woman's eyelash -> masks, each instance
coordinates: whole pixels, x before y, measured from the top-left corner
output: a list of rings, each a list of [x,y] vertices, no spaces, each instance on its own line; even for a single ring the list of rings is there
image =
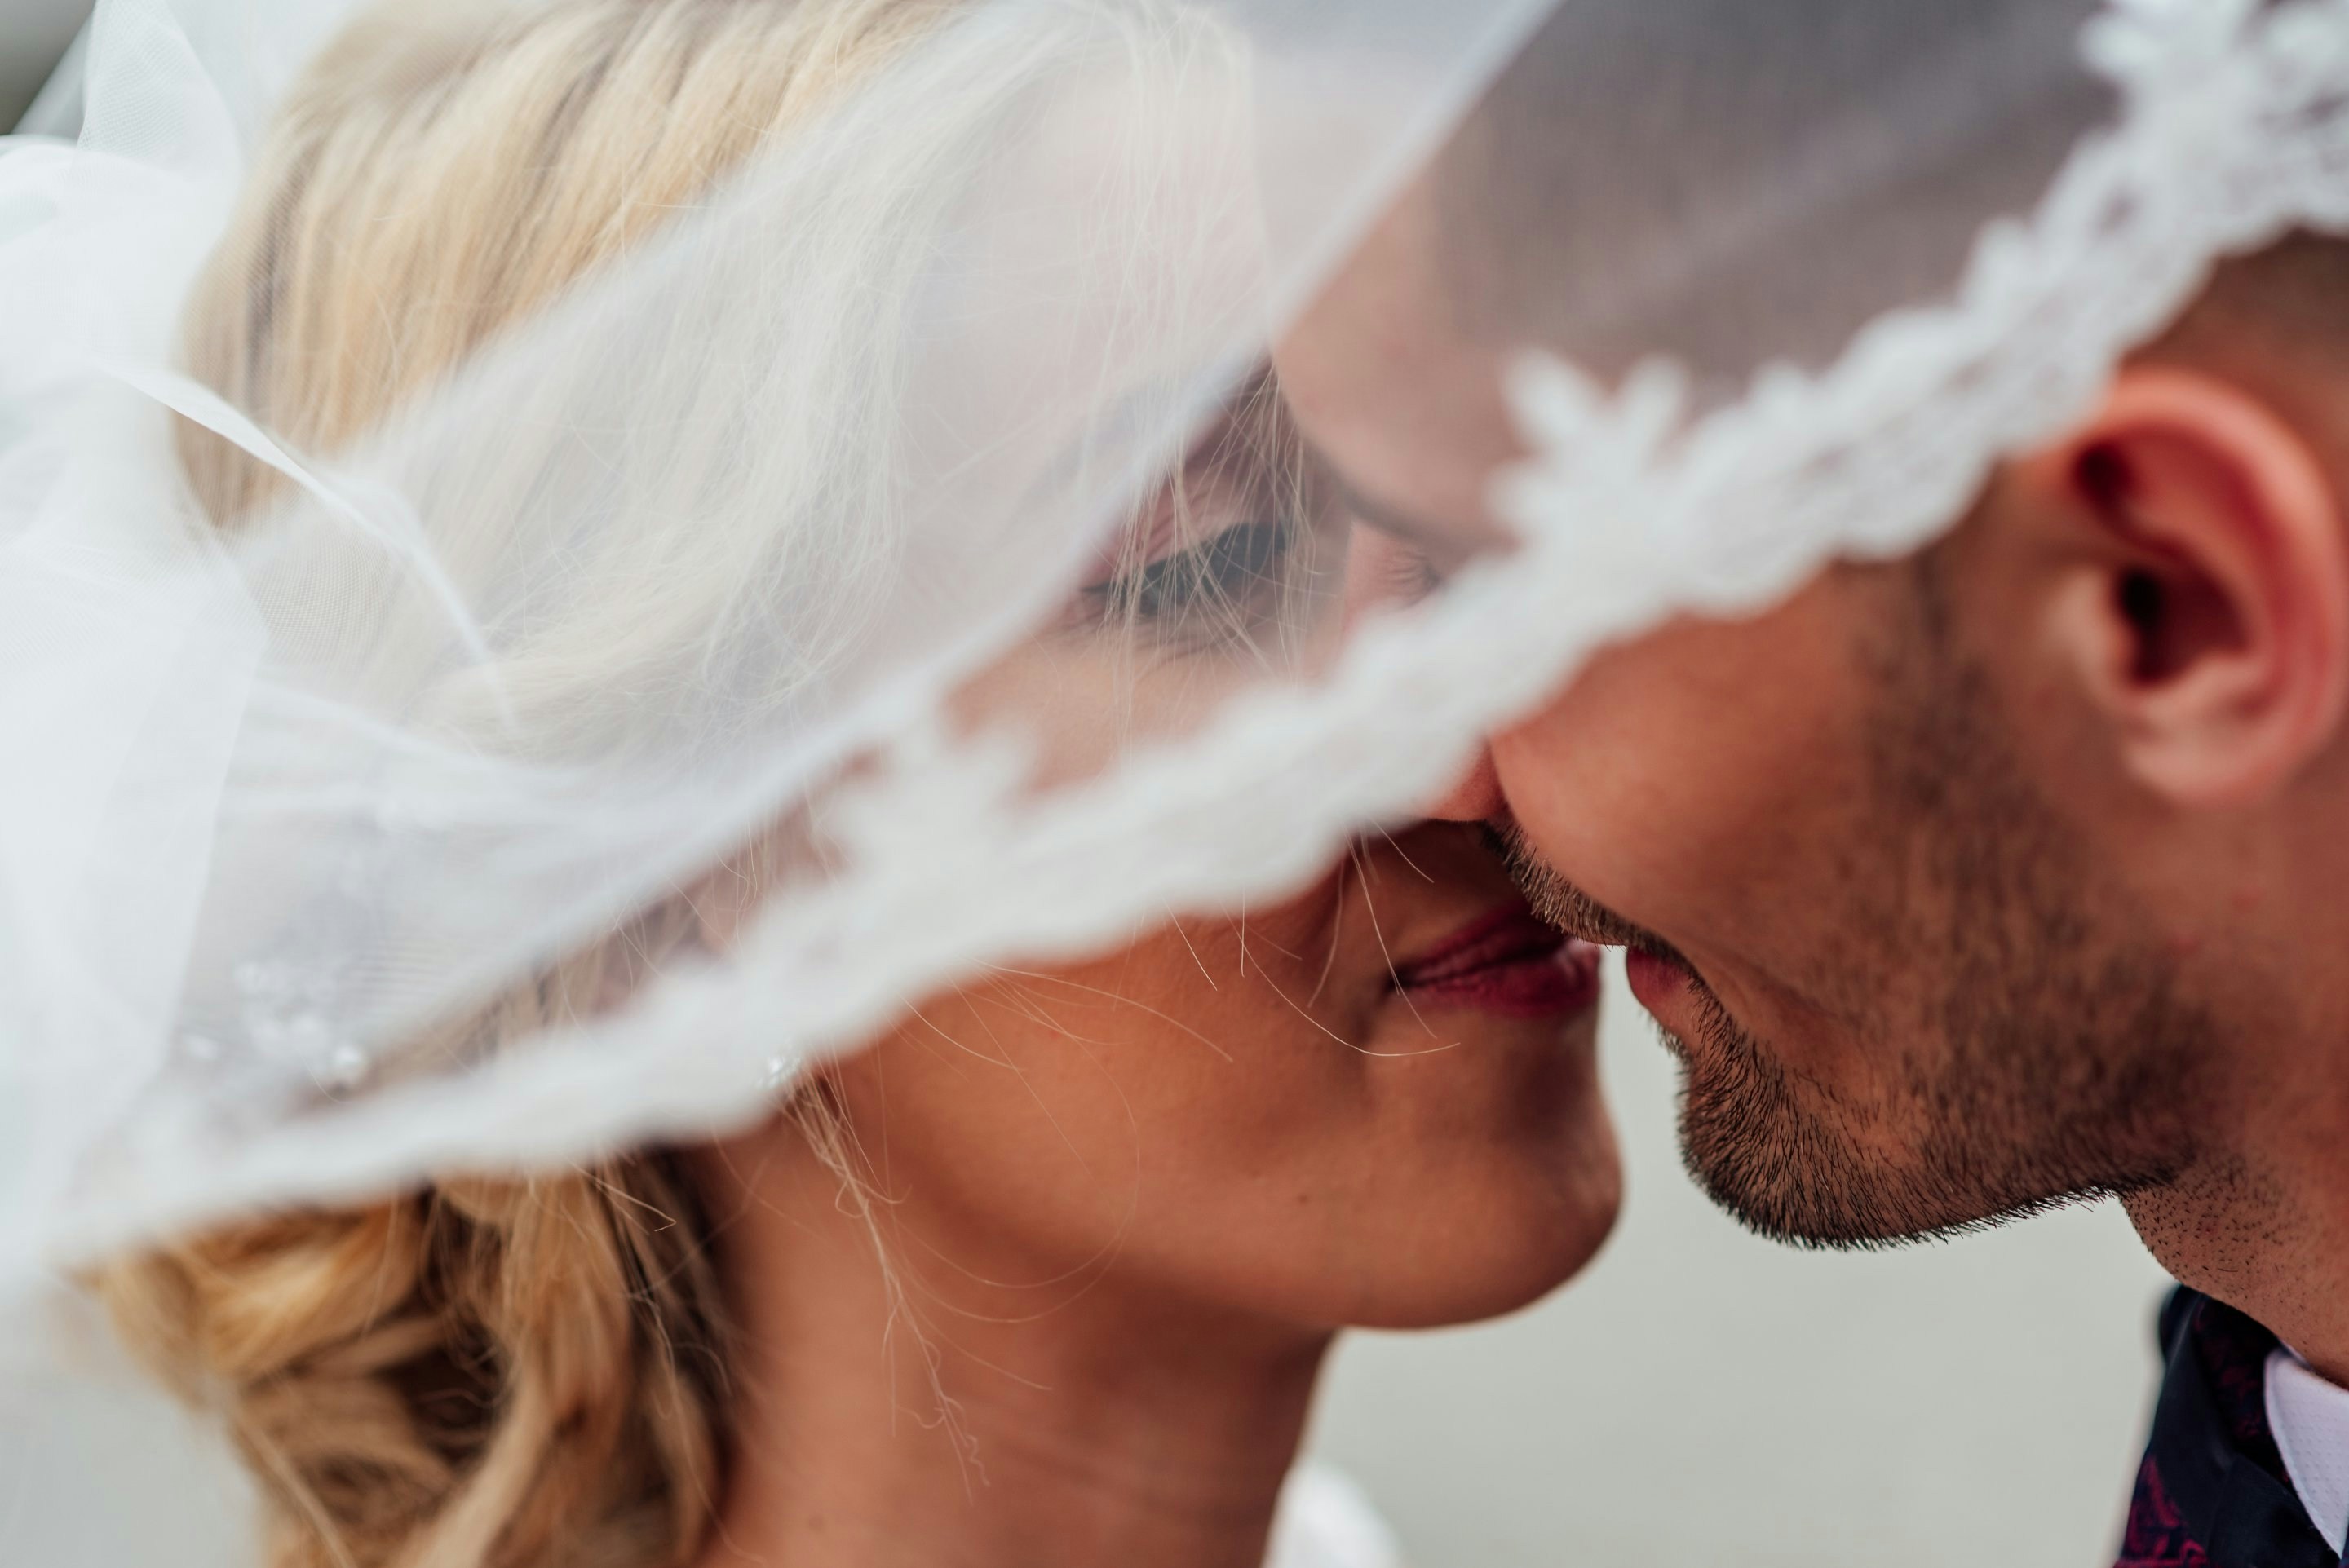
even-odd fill
[[[1237,525],[1196,546],[1169,555],[1123,575],[1088,587],[1085,592],[1102,604],[1107,616],[1147,621],[1165,618],[1206,605],[1245,603],[1264,588],[1280,583],[1279,567],[1294,547],[1297,527],[1290,521],[1260,521]]]
[[[1444,585],[1445,578],[1424,552],[1414,549],[1399,550],[1386,568],[1391,593],[1403,603],[1416,603],[1434,594]]]

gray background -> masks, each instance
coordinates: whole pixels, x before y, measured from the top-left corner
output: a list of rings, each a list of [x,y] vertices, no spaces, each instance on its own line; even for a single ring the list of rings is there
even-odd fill
[[[1502,1324],[1430,1336],[1358,1336],[1338,1356],[1313,1443],[1367,1483],[1423,1568],[1537,1568],[1568,1563],[1665,1568],[1733,1561],[1744,1568],[2006,1564],[2006,1568],[2092,1568],[2109,1561],[2154,1376],[2149,1325],[2161,1278],[2111,1207],[1893,1256],[1799,1255],[1752,1239],[1711,1210],[1681,1176],[1671,1134],[1672,1069],[1620,989],[1611,1000],[1605,1056],[1630,1172],[1624,1225],[1596,1269],[1539,1308]],[[143,1389],[89,1334],[75,1366],[0,1378],[0,1561],[35,1568],[247,1568],[240,1482],[210,1430]],[[0,0],[0,124],[14,123],[79,25],[79,0]]]
[[[88,0],[0,0],[0,128],[13,127],[51,72],[91,8]]]

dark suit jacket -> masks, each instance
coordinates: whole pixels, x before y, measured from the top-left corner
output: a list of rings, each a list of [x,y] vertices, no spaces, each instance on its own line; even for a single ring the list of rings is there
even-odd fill
[[[2290,1480],[2265,1417],[2265,1362],[2278,1341],[2249,1317],[2182,1287],[2170,1297],[2160,1316],[2159,1336],[2166,1368],[2148,1448],[2142,1461],[2117,1568],[2340,1568],[2341,1561],[2312,1524]]]

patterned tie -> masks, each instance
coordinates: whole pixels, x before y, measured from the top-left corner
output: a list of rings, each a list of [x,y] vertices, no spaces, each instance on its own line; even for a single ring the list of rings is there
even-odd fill
[[[2149,1446],[2140,1470],[2116,1568],[2339,1568],[2341,1561],[2311,1523],[2287,1476],[2265,1415],[2264,1368],[2277,1340],[2243,1315],[2183,1288],[2173,1295],[2161,1315],[2160,1336],[2167,1366]]]

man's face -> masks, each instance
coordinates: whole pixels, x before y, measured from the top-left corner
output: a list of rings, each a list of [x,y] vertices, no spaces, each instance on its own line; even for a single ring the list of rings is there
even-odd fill
[[[2180,988],[2153,922],[2106,876],[2085,834],[2033,786],[2042,764],[2019,743],[1997,667],[1956,645],[1945,572],[1962,550],[1910,566],[1833,570],[1775,613],[1740,624],[1678,624],[1599,658],[1556,705],[1494,742],[1496,767],[1515,815],[1524,879],[1562,923],[1627,945],[1633,985],[1685,1066],[1682,1141],[1692,1171],[1716,1199],[1764,1233],[1838,1246],[1929,1234],[2105,1191],[2127,1191],[2175,1178],[2193,1152],[2189,1084],[2210,1052],[2211,1029]]]
[[[2154,920],[2038,780],[2063,775],[2061,716],[2014,722],[2035,693],[2028,659],[1997,637],[2004,562],[1994,521],[1970,526],[1929,562],[1833,570],[1768,614],[1736,624],[1679,622],[1599,656],[1553,704],[1491,743],[1529,887],[1570,928],[1630,946],[1633,983],[1686,1068],[1682,1130],[1692,1170],[1717,1200],[1767,1234],[1824,1244],[1859,1244],[1961,1227],[2079,1195],[2168,1181],[2192,1155],[2183,1111],[2210,1032],[2180,991]],[[1406,212],[1309,315],[1280,357],[1280,377],[1308,435],[1369,511],[1423,536],[1489,542],[1485,479],[1516,451],[1499,391],[1499,354],[1454,340],[1439,288]]]

